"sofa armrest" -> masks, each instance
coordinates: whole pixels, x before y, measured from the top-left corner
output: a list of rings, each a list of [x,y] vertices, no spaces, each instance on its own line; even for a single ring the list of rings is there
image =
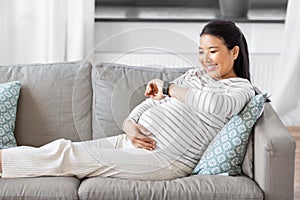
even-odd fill
[[[254,130],[254,179],[263,192],[266,200],[283,200],[281,199],[290,200],[294,199],[294,176],[295,154],[296,145],[295,141],[280,120],[278,116],[270,104],[266,102],[264,112],[256,124]]]

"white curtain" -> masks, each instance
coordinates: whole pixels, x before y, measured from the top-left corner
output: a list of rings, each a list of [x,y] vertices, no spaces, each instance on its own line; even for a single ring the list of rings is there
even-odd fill
[[[290,126],[300,126],[300,36],[300,14],[299,10],[300,6],[300,0],[289,0],[286,14],[284,36],[282,50],[280,57],[280,71],[279,71],[276,79],[277,89],[272,97],[274,107],[281,117],[285,125]]]
[[[42,63],[53,62],[58,62],[84,59],[92,49],[94,45],[94,20],[95,0],[0,0],[0,65],[31,63],[42,62]]]

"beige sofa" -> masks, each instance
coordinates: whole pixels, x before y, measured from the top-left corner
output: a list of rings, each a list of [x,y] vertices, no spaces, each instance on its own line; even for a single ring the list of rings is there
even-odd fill
[[[0,67],[0,83],[16,80],[21,81],[22,85],[18,106],[15,136],[19,145],[29,145],[37,147],[59,138],[65,138],[74,141],[90,140],[122,133],[120,128],[123,121],[133,107],[144,99],[143,93],[146,83],[154,77],[158,77],[167,80],[171,80],[183,73],[188,69],[151,68],[147,67],[142,68],[130,66],[103,64],[93,66],[86,62],[79,61],[65,63],[4,66]],[[243,164],[243,170],[246,175],[236,177],[224,176],[195,175],[183,178],[167,181],[150,181],[128,180],[113,178],[94,177],[80,180],[75,177],[42,177],[32,178],[0,179],[0,199],[138,199],[234,199],[248,199],[293,200],[295,146],[295,142],[281,122],[269,103],[267,103],[263,114],[255,125],[253,138],[249,145],[246,157]]]

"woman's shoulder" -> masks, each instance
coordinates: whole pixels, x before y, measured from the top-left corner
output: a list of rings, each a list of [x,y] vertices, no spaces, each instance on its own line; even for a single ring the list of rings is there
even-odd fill
[[[222,80],[225,86],[226,85],[228,90],[234,90],[238,89],[240,91],[244,91],[248,93],[250,93],[254,95],[255,92],[254,87],[251,82],[247,79],[238,77],[234,78],[232,78],[224,79]]]

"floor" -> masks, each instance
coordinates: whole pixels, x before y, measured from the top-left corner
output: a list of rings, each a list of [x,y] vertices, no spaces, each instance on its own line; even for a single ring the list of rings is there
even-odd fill
[[[294,199],[296,200],[300,200],[300,127],[290,127],[288,128],[291,134],[296,141],[297,146],[296,149],[296,153],[295,170],[295,176],[294,189],[295,187],[294,194]]]

